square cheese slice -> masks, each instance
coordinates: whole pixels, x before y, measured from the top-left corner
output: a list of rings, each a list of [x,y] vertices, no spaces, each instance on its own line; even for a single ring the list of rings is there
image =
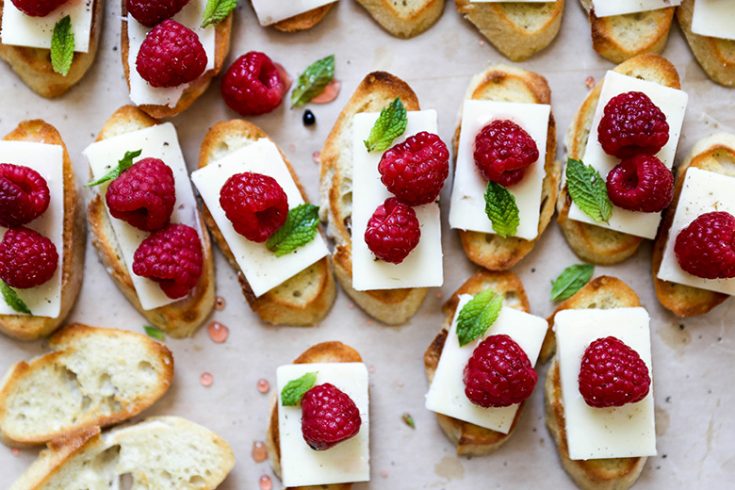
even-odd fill
[[[642,12],[661,9],[669,7],[674,7],[681,4],[681,0],[592,0],[593,9],[596,17],[600,18],[605,17]]]
[[[59,260],[56,272],[50,280],[37,287],[26,289],[15,289],[16,293],[22,299],[34,316],[41,317],[55,318],[59,316],[61,307],[61,293],[64,253],[64,201],[63,150],[62,146],[20,141],[0,141],[0,162],[27,167],[36,171],[46,180],[50,195],[49,206],[43,214],[25,226],[36,231],[46,237],[55,245]],[[0,300],[0,315],[20,315],[4,301]],[[4,235],[8,228],[0,227],[0,240]]]
[[[688,226],[698,217],[703,214],[716,211],[723,211],[735,215],[735,177],[727,176],[698,168],[688,168],[680,196],[658,274],[658,278],[664,280],[693,287],[731,295],[735,295],[735,278],[727,279],[706,279],[695,276],[685,271],[679,266],[674,249],[676,238],[682,230]]]
[[[228,179],[233,175],[244,172],[254,172],[272,177],[280,184],[287,196],[290,210],[302,204],[304,200],[276,145],[268,139],[261,139],[234,151],[223,158],[192,173],[192,180],[230,248],[256,297],[261,296],[328,255],[328,250],[322,236],[318,233],[312,241],[290,254],[279,257],[269,250],[264,243],[253,242],[238,233],[226,215],[219,202],[220,191]]]
[[[608,71],[605,77],[598,104],[593,119],[582,162],[595,168],[604,180],[612,169],[620,162],[618,158],[607,154],[602,148],[597,136],[598,127],[604,113],[604,108],[613,97],[626,92],[635,91],[644,92],[665,115],[670,129],[668,142],[656,155],[668,168],[672,169],[688,99],[687,93],[652,82],[626,76],[613,71]],[[660,213],[646,213],[630,211],[614,206],[612,215],[608,223],[600,223],[595,221],[580,210],[576,204],[572,203],[569,213],[570,219],[591,224],[647,239],[654,239],[661,217]]]
[[[89,51],[93,18],[94,0],[70,0],[44,17],[35,17],[29,16],[20,11],[10,0],[6,0],[3,5],[2,22],[0,37],[2,44],[45,49],[50,49],[54,27],[60,20],[69,15],[71,19],[71,25],[75,41],[75,51],[85,53]]]
[[[175,107],[178,103],[183,93],[190,84],[184,84],[174,87],[153,87],[140,76],[136,68],[136,60],[141,46],[151,28],[146,27],[129,15],[127,19],[127,28],[129,43],[128,59],[130,86],[130,99],[137,105],[151,104]],[[202,29],[201,24],[207,0],[191,0],[173,19],[192,30],[198,36],[207,56],[207,64],[204,72],[214,69],[216,52],[216,26],[212,25]]]
[[[653,385],[646,397],[639,402],[621,407],[597,408],[587,405],[579,390],[578,379],[582,358],[587,347],[595,340],[609,336],[614,336],[636,351],[651,371],[650,319],[646,309],[639,307],[602,310],[598,309],[572,309],[559,311],[555,317],[555,329],[562,395],[569,455],[571,460],[581,460],[651,456],[656,455],[656,440],[654,414]]]
[[[731,0],[696,0],[694,4],[691,30],[696,34],[717,38],[735,40],[735,3]]]
[[[262,26],[268,26],[301,14],[335,2],[338,0],[293,0],[287,1],[261,0],[252,0],[253,7],[258,18],[259,22]]]
[[[465,100],[462,114],[461,129],[457,154],[449,220],[451,228],[486,233],[494,233],[491,222],[485,212],[485,194],[487,182],[474,162],[474,140],[483,127],[495,120],[511,120],[523,128],[535,140],[539,153],[539,159],[528,167],[522,181],[507,188],[515,198],[519,211],[520,223],[515,237],[531,240],[537,238],[543,185],[550,106],[542,104],[510,103],[481,100]]]
[[[127,151],[143,150],[141,155],[135,161],[147,158],[159,158],[173,170],[175,184],[176,200],[171,218],[172,223],[184,224],[193,227],[201,238],[202,230],[199,221],[199,214],[175,127],[170,123],[165,123],[100,141],[89,146],[83,152],[89,163],[93,178],[100,179],[119,163]],[[134,255],[140,243],[151,234],[138,229],[124,221],[112,217],[107,211],[115,236],[120,256],[125,263],[143,309],[150,310],[173,303],[178,300],[169,298],[155,281],[136,275],[132,270]],[[109,183],[97,187],[103,199]]]
[[[277,371],[278,406],[282,480],[285,487],[289,488],[307,486],[370,481],[370,460],[369,437],[370,430],[369,409],[369,391],[368,372],[364,363],[320,363],[318,364],[296,364],[281,366]],[[300,406],[286,407],[281,405],[280,394],[287,383],[311,372],[317,373],[317,384],[330,383],[348,395],[353,400],[360,412],[362,424],[357,435],[327,450],[317,451],[310,448],[303,438],[301,423],[302,411]]]
[[[475,405],[466,396],[464,390],[463,372],[476,347],[486,338],[491,335],[506,334],[516,341],[527,355],[532,365],[536,363],[548,326],[546,320],[513,308],[503,307],[498,318],[482,338],[460,347],[456,330],[458,315],[464,305],[472,299],[472,295],[460,295],[458,308],[446,339],[435,375],[426,398],[426,408],[431,411],[445,415],[495,431],[507,434],[510,430],[519,408],[519,404],[500,408],[486,408]]]
[[[394,197],[381,181],[378,165],[382,156],[381,152],[368,152],[364,143],[380,113],[358,113],[353,118],[352,124],[353,184],[352,234],[352,256],[353,286],[357,291],[423,287],[440,287],[443,283],[443,255],[441,243],[441,226],[439,203],[433,203],[414,207],[420,225],[421,237],[418,245],[400,265],[377,260],[366,244],[364,237],[367,224],[377,207],[390,197]],[[409,137],[423,131],[437,133],[437,114],[435,110],[408,111],[408,124],[405,133],[393,142],[394,145],[403,142]]]

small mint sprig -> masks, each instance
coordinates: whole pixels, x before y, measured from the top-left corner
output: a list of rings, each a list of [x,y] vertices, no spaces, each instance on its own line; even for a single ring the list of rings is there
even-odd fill
[[[514,195],[503,186],[494,182],[490,181],[487,186],[485,194],[485,211],[492,224],[494,232],[500,237],[505,238],[515,235],[520,224],[519,210]]]
[[[50,54],[52,67],[55,72],[63,76],[67,76],[71,68],[74,56],[75,48],[75,42],[74,33],[72,28],[71,17],[67,15],[55,24],[52,36]]]
[[[305,105],[318,95],[322,93],[328,84],[334,80],[335,70],[335,55],[330,55],[311,64],[298,78],[294,89],[291,96],[291,107],[293,108]]]
[[[32,315],[31,311],[24,301],[20,298],[16,291],[7,284],[4,281],[0,280],[0,291],[6,303],[16,312],[25,314]]]
[[[477,294],[468,302],[463,307],[458,315],[456,330],[460,346],[464,346],[484,335],[490,327],[494,324],[498,317],[502,308],[503,302],[503,297],[499,294],[491,290],[486,290]]]
[[[379,116],[371,130],[368,139],[364,141],[365,146],[368,152],[379,151],[384,151],[388,149],[396,138],[400,136],[405,132],[407,125],[407,112],[405,107],[400,98],[395,98],[386,108],[382,109]]]
[[[567,188],[572,201],[578,206],[580,210],[596,222],[608,222],[612,214],[613,209],[612,204],[607,193],[606,183],[596,169],[589,165],[585,165],[582,161],[574,159],[569,159],[566,168]]]
[[[289,211],[288,216],[283,226],[276,231],[266,242],[266,247],[278,257],[289,254],[311,242],[316,237],[318,224],[319,220],[318,215],[319,207],[311,204],[306,203],[298,206]]]
[[[91,187],[97,186],[117,178],[126,170],[130,168],[133,164],[134,159],[138,157],[142,154],[142,150],[138,150],[134,151],[127,151],[122,159],[119,161],[117,166],[112,169],[105,175],[99,179],[87,183],[86,186]]]
[[[219,23],[227,18],[237,6],[237,0],[208,0],[203,13],[203,19],[201,25],[202,29],[211,25]]]
[[[556,302],[566,300],[572,296],[589,282],[594,272],[594,266],[589,264],[575,264],[564,269],[558,277],[552,282],[551,297],[552,301]]]
[[[303,397],[316,383],[318,372],[310,372],[297,379],[288,382],[281,392],[281,404],[284,406],[297,406],[300,404]]]
[[[166,341],[166,336],[164,332],[158,328],[154,326],[147,325],[143,327],[146,334],[150,337],[161,342]]]

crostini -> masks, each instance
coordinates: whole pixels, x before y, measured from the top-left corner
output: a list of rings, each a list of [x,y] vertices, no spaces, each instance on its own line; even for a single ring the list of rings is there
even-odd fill
[[[164,2],[170,12],[165,16],[152,14],[143,6],[136,8],[137,0],[122,0],[121,37],[121,49],[122,63],[132,102],[142,110],[155,119],[171,118],[188,109],[207,89],[212,81],[221,71],[229,51],[232,26],[232,14],[230,9],[224,17],[214,14],[206,18],[208,0],[190,0],[186,2]],[[175,36],[179,40],[176,45],[166,44],[164,40]]]
[[[551,220],[557,198],[562,165],[556,160],[556,124],[551,108],[551,93],[546,79],[539,74],[514,67],[499,65],[488,69],[473,77],[466,93],[460,122],[454,136],[455,172],[449,219],[450,226],[458,230],[462,246],[468,258],[476,264],[490,270],[499,271],[511,269],[532,250]],[[493,158],[494,148],[516,144],[521,158]]]
[[[327,246],[318,228],[318,208],[311,205],[290,162],[263,130],[243,119],[216,123],[208,132],[202,143],[198,168],[191,177],[202,198],[204,219],[221,251],[237,273],[244,294],[252,309],[267,323],[277,325],[310,326],[322,320],[330,310],[337,293]],[[241,194],[245,188],[258,190],[258,196]]]
[[[381,27],[394,36],[405,39],[414,37],[426,31],[438,21],[444,11],[445,0],[407,0],[400,2],[392,0],[357,0]]]
[[[732,20],[735,16],[735,7],[732,3],[707,0],[682,0],[681,4],[677,9],[677,19],[695,57],[706,74],[714,81],[722,85],[730,87],[735,87],[735,27]]]
[[[294,490],[305,490],[317,487],[327,490],[349,490],[353,483],[370,481],[369,373],[359,353],[351,347],[340,342],[325,342],[310,347],[290,364],[279,367],[277,371],[277,392],[273,400],[266,439],[270,460],[275,474],[282,480],[284,487]],[[340,420],[340,425],[329,424],[330,432],[319,428],[328,426],[320,417],[325,411],[335,415]]]
[[[101,0],[92,0],[85,2],[72,1],[38,2],[23,0],[6,0],[0,3],[0,59],[5,60],[27,86],[40,95],[47,98],[56,98],[64,94],[82,79],[94,62],[96,56],[103,24],[105,2]],[[47,8],[56,6],[52,11]]]
[[[53,126],[41,120],[23,121],[0,142],[0,178],[2,182],[2,208],[0,212],[0,228],[3,238],[0,244],[0,275],[3,301],[0,301],[0,332],[17,339],[29,341],[49,335],[61,325],[75,304],[82,282],[84,269],[85,235],[83,205],[78,196],[72,162],[61,136]]]
[[[253,8],[261,26],[271,26],[277,30],[284,32],[296,32],[310,29],[321,22],[337,4],[338,0],[301,0],[284,3],[267,0],[251,0]]]
[[[440,287],[443,281],[440,215],[438,197],[448,173],[449,150],[437,135],[437,113],[432,110],[420,110],[417,96],[405,82],[386,72],[373,72],[363,80],[339,116],[321,151],[321,218],[328,223],[327,233],[336,242],[333,257],[337,279],[350,297],[371,316],[388,325],[403,324],[414,315],[424,300],[429,287]]]
[[[88,205],[88,220],[98,254],[117,285],[134,307],[153,325],[178,338],[191,336],[210,314],[215,301],[214,264],[209,236],[199,212],[175,128],[171,123],[160,124],[134,106],[126,106],[117,110],[106,122],[94,143],[83,152],[90,164],[91,182],[87,185],[96,190]],[[141,185],[144,181],[153,182],[154,186]]]
[[[567,162],[564,181],[557,203],[559,224],[569,245],[578,256],[588,262],[607,265],[618,263],[633,255],[643,240],[655,238],[662,211],[669,205],[673,196],[673,177],[672,168],[688,100],[687,94],[682,91],[679,76],[674,66],[663,57],[648,54],[633,58],[619,65],[592,89],[578,110],[568,131],[566,140]]]
[[[526,399],[531,395],[538,378],[533,368],[546,334],[547,324],[544,319],[529,314],[529,304],[523,285],[517,276],[509,272],[484,272],[476,272],[454,293],[444,306],[445,325],[424,354],[424,368],[431,387],[426,398],[426,408],[436,413],[440,427],[456,448],[458,455],[470,457],[488,454],[496,450],[511,437],[520,419]],[[499,348],[513,358],[514,370],[505,370],[497,376],[511,378],[514,387],[493,385],[491,389],[482,383],[493,375],[488,371],[477,369],[478,363],[489,362],[487,357],[497,354]],[[464,308],[473,304],[493,314],[483,318],[472,318]],[[471,325],[487,329],[472,341],[466,329]]]
[[[519,0],[512,2],[485,2],[473,0],[455,0],[458,12],[478,29],[500,53],[513,61],[523,61],[549,46],[559,33],[566,0]]]

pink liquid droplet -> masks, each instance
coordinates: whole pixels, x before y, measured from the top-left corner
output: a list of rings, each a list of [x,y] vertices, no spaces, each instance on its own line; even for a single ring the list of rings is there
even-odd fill
[[[315,164],[321,164],[321,152],[319,151],[314,151],[312,154],[312,158]]]
[[[288,92],[292,84],[293,80],[285,68],[279,63],[274,63],[279,75],[285,86],[285,92]]]
[[[389,472],[386,470],[381,470],[380,473],[381,478],[386,479],[389,477]]]
[[[587,76],[589,77],[586,77],[585,82],[586,87],[589,89],[593,88],[595,84],[595,78],[591,76]]]
[[[217,321],[212,321],[208,326],[208,333],[210,338],[213,342],[221,344],[226,342],[229,336],[229,328]]]
[[[21,451],[20,450],[16,448],[12,448],[11,450],[11,454],[15,457],[21,456],[20,455]]]
[[[340,92],[341,88],[341,84],[338,80],[334,80],[325,87],[323,91],[311,100],[312,103],[319,104],[325,104],[331,102],[337,98]]]
[[[272,486],[273,487],[271,478],[267,475],[264,475],[260,477],[259,482],[259,486],[260,490],[272,490]]]
[[[215,310],[218,311],[222,311],[225,309],[226,305],[226,301],[223,297],[219,296],[217,296],[215,302]]]
[[[214,379],[212,374],[207,372],[205,372],[201,374],[200,379],[200,384],[205,387],[209,387],[213,385]]]
[[[267,460],[268,456],[268,451],[266,446],[264,442],[260,441],[255,441],[252,446],[251,454],[253,461],[257,463],[261,463]]]
[[[265,394],[269,392],[270,390],[270,383],[265,379],[259,379],[257,383],[257,389],[261,394]]]

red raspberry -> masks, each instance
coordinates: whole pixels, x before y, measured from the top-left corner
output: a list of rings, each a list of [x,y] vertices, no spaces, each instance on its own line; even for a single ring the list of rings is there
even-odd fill
[[[275,179],[269,176],[248,172],[233,175],[227,180],[220,192],[220,203],[227,217],[232,223],[235,230],[249,240],[257,242],[264,242],[284,224],[287,218],[289,210],[287,195]]]
[[[189,0],[127,0],[127,12],[131,15],[139,22],[145,26],[149,27],[153,27],[165,20],[169,19],[183,9],[189,2]]]
[[[610,171],[607,177],[607,191],[611,201],[617,206],[627,210],[650,213],[659,212],[668,207],[673,198],[674,190],[674,175],[657,157],[652,155],[640,154],[622,161]]]
[[[0,278],[11,287],[22,289],[31,288],[42,285],[52,278],[58,266],[59,258],[55,245],[47,238],[30,228],[20,227],[7,230],[0,245]]]
[[[621,158],[628,158],[641,153],[656,154],[667,142],[669,138],[669,127],[663,112],[643,92],[626,92],[613,97],[605,107],[603,116],[598,127],[598,138],[604,151],[609,154]]]
[[[17,227],[31,222],[47,210],[50,200],[50,192],[46,180],[36,171],[28,167],[9,164],[0,164],[0,226],[9,227]]]
[[[505,407],[523,402],[530,397],[538,380],[538,376],[525,352],[510,336],[501,334],[489,336],[476,347],[464,370],[465,394],[472,403],[486,408],[491,407]]]
[[[146,231],[156,231],[168,225],[176,200],[174,176],[172,169],[159,159],[147,158],[139,161],[125,171],[109,185],[106,195],[106,202],[112,216],[125,221],[136,228]]]
[[[44,17],[68,1],[69,0],[12,0],[12,2],[16,8],[27,15],[34,17]]]
[[[710,212],[700,216],[680,232],[676,238],[674,250],[679,264],[683,270],[695,276],[707,279],[722,279],[735,277],[735,217],[726,212]]]
[[[436,134],[425,132],[420,132],[388,150],[382,157],[378,167],[383,184],[404,203],[413,206],[425,204],[435,201],[439,195],[449,172],[449,152],[446,145]]]
[[[163,291],[169,298],[176,299],[186,296],[192,288],[196,286],[202,273],[203,263],[203,256],[201,240],[196,231],[190,226],[179,224],[172,224],[167,227],[148,236],[140,245],[134,255],[133,271],[136,275],[148,278],[158,283]]]
[[[522,127],[509,120],[494,120],[484,127],[476,136],[474,147],[474,157],[475,163],[486,179],[507,187],[516,184],[523,178],[526,168],[539,159],[539,152],[535,141]]]
[[[619,407],[629,403],[638,402],[645,398],[649,391],[651,380],[647,366],[636,352],[620,340],[614,337],[608,337],[594,340],[586,349],[582,359],[578,380],[580,392],[588,405],[599,408],[612,407]]]
[[[325,383],[311,388],[304,396],[301,401],[302,411],[302,432],[304,439],[313,450],[326,450],[340,443],[353,437],[359,433],[362,422],[359,410],[352,399],[346,394],[331,384]]]
[[[378,259],[395,264],[401,263],[418,244],[421,236],[420,225],[415,212],[412,208],[402,203],[396,198],[388,198],[383,204],[378,207],[368,222],[364,236],[369,249],[373,252]]]
[[[207,64],[207,55],[196,33],[174,20],[165,20],[150,31],[141,46],[136,61],[137,70],[141,77],[154,87],[173,87],[194,81],[204,72]]]
[[[261,52],[251,51],[240,57],[229,67],[221,82],[221,93],[228,106],[235,111],[244,116],[259,115],[271,112],[280,105],[287,90],[287,85],[273,61],[265,54]]]

